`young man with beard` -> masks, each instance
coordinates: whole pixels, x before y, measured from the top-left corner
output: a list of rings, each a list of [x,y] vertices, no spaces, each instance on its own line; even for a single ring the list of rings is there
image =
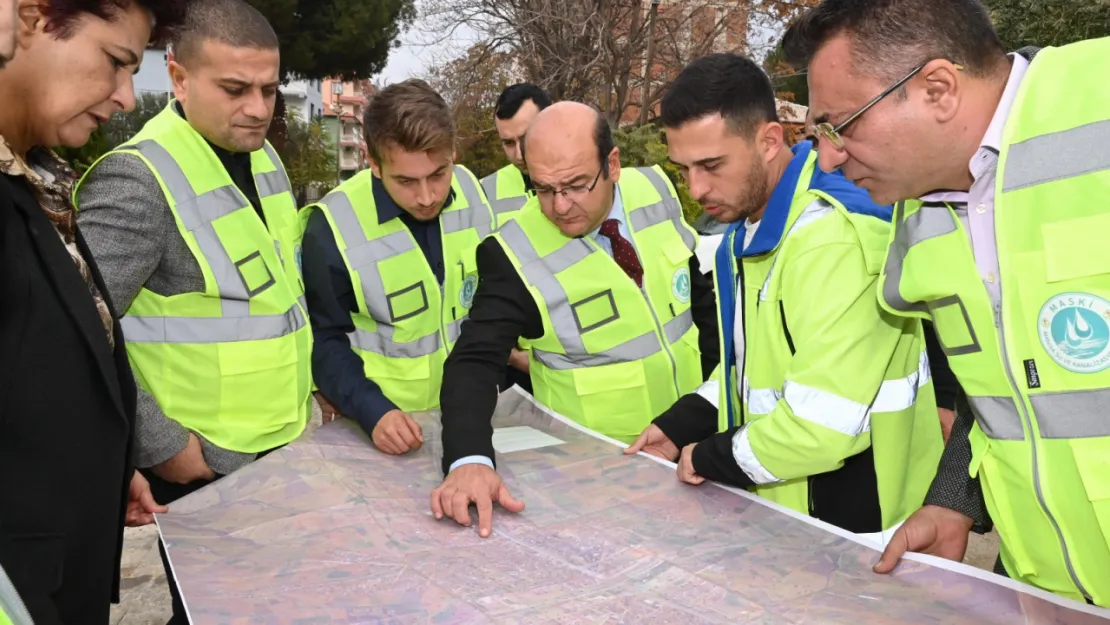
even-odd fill
[[[698,59],[684,69],[661,102],[670,158],[681,167],[692,193],[716,219],[733,224],[719,247],[715,266],[723,357],[716,376],[655,420],[627,453],[643,450],[671,459],[679,455],[679,479],[697,485],[708,479],[748,489],[765,498],[851,531],[884,540],[918,507],[935,472],[943,445],[921,325],[883,312],[874,295],[890,225],[891,208],[877,206],[842,176],[820,172],[811,143],[786,147],[769,78],[755,63],[735,54],[717,54]]]

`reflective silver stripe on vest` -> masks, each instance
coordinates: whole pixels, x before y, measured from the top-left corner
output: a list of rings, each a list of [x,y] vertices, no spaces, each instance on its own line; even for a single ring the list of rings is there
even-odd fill
[[[639,167],[635,169],[644,175],[650,182],[661,198],[659,202],[636,209],[630,213],[629,220],[632,228],[637,231],[669,220],[673,222],[675,229],[680,235],[687,248],[693,251],[696,245],[695,235],[684,225],[682,208],[677,199],[671,196],[669,189],[665,180],[655,169],[648,167]]]
[[[1046,439],[1088,438],[1110,436],[1110,389],[1094,389],[1096,390],[1043,393],[1030,395],[1041,436]]]
[[[269,143],[265,143],[263,148],[273,165],[274,171],[254,175],[255,182],[260,199],[283,193],[293,193],[279,156]]]
[[[33,621],[14,585],[2,567],[0,567],[0,614],[10,619],[13,625],[33,625]]]
[[[347,335],[353,346],[361,350],[378,354],[390,358],[417,358],[427,356],[435,353],[440,349],[441,341],[439,331],[429,334],[409,343],[402,343],[392,340],[393,332],[393,327],[384,325],[379,321],[377,333],[359,329]],[[390,331],[384,333],[385,328]]]
[[[691,309],[688,309],[664,324],[664,333],[669,344],[673,344],[677,342],[694,326]]]
[[[903,219],[905,212],[905,201],[896,203],[893,220],[895,229],[895,236],[888,253],[885,269],[886,277],[883,287],[883,297],[892,308],[905,312],[927,313],[929,309],[927,304],[923,302],[910,303],[901,297],[900,286],[905,258],[910,248],[927,240],[955,232],[958,225],[946,206],[924,205],[907,219]]]
[[[968,399],[980,428],[988,438],[999,440],[1024,440],[1024,433],[1016,405],[1011,397],[969,396]]]
[[[461,334],[462,323],[468,318],[468,314],[447,324],[446,331],[447,339],[449,343],[453,343],[457,341]]]
[[[300,305],[294,305],[285,314],[241,317],[149,317],[126,315],[120,321],[127,341],[131,343],[229,343],[279,338],[293,333],[305,326],[304,316]]]
[[[439,333],[431,334],[411,343],[401,343],[394,340],[395,327],[389,321],[392,317],[386,292],[378,266],[380,262],[415,249],[415,245],[407,230],[397,231],[370,241],[363,230],[348,196],[344,191],[328,193],[321,201],[327,208],[344,241],[346,254],[351,267],[358,272],[360,285],[370,315],[376,322],[377,328],[375,332],[358,329],[348,335],[354,347],[391,358],[412,358],[424,356],[437,351],[440,346]]]
[[[502,174],[495,172],[482,180],[481,183],[494,214],[498,216],[504,213],[512,212],[521,209],[528,199],[526,195],[522,195],[499,198],[497,194],[498,177]]]
[[[632,362],[652,356],[661,350],[657,336],[654,332],[648,332],[605,351],[587,354],[565,355],[541,350],[533,348],[532,352],[537,361],[549,368],[555,370],[566,370],[592,367],[622,362]]]
[[[1105,147],[1110,144],[1110,120],[1102,120],[1064,131],[1039,136],[1009,146],[1003,179],[1003,193],[1104,170],[1110,169],[1110,152]]]
[[[458,182],[468,207],[464,209],[446,211],[441,214],[442,229],[445,234],[449,234],[469,229],[473,229],[477,231],[479,238],[483,238],[493,231],[493,218],[482,200],[482,196],[470,175],[461,167],[456,165],[454,169],[454,177]]]
[[[936,334],[946,356],[957,356],[980,352],[981,347],[966,307],[957,294],[926,302],[910,303],[901,296],[900,287],[905,258],[912,247],[927,240],[957,232],[956,219],[946,205],[926,204],[907,219],[903,219],[905,211],[905,202],[898,202],[894,209],[895,238],[888,252],[885,267],[885,279],[882,286],[884,300],[893,308],[900,311],[932,314],[936,310],[950,306],[959,306],[971,342],[965,345],[953,346],[944,344],[941,333]]]
[[[546,305],[556,338],[564,350],[564,355],[533,348],[533,356],[548,368],[562,370],[641,360],[658,353],[662,348],[656,334],[651,331],[602,352],[590,353],[585,349],[580,328],[568,295],[555,276],[583,260],[592,253],[605,253],[596,251],[581,239],[573,239],[548,255],[540,257],[518,223],[511,221],[501,227],[500,236],[519,261],[524,280],[539,291]],[[664,332],[670,344],[678,341],[693,325],[692,313],[688,310],[664,324]]]
[[[218,188],[198,196],[181,168],[169,152],[154,140],[146,140],[119,148],[138,152],[149,162],[163,182],[182,224],[194,237],[206,263],[211,268],[221,300],[222,317],[250,317],[249,301],[252,294],[236,263],[244,263],[251,259],[232,260],[228,255],[215,230],[213,221],[241,210],[255,210],[240,190],[233,184]],[[273,284],[272,280],[263,290]]]

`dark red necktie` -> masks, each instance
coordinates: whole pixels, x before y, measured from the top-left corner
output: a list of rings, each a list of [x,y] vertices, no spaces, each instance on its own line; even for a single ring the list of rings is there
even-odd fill
[[[632,244],[619,233],[619,221],[615,219],[608,219],[601,224],[600,233],[610,239],[614,260],[636,284],[638,287],[642,287],[643,269],[639,261],[635,250]]]

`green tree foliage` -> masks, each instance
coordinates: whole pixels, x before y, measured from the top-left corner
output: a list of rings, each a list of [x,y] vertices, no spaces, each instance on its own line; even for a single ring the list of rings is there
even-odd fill
[[[384,69],[390,50],[398,46],[398,37],[416,16],[415,2],[410,0],[247,0],[267,17],[279,37],[283,75],[294,75],[315,79],[338,76],[348,80],[368,78]]]
[[[518,81],[511,55],[494,50],[484,43],[471,47],[463,56],[430,70],[428,80],[451,107],[457,127],[457,160],[480,178],[492,173],[507,164],[494,123],[494,112],[497,99],[504,88]]]
[[[1008,50],[1015,50],[1028,45],[1046,46],[1059,46],[1076,41],[1102,37],[1110,35],[1110,0],[987,0],[987,5],[1004,46]]]
[[[327,130],[320,119],[303,120],[298,113],[291,111],[286,114],[287,140],[279,153],[288,174],[298,206],[307,205],[307,192],[309,188],[314,187],[319,190],[321,196],[336,183],[336,155],[335,146]]]
[[[804,71],[799,72],[786,62],[784,53],[780,44],[764,60],[763,67],[770,77],[778,98],[786,101],[793,102],[808,107],[808,80]]]
[[[621,167],[636,167],[658,165],[662,168],[674,185],[678,193],[686,223],[692,223],[703,211],[702,206],[690,196],[689,188],[682,177],[681,170],[668,159],[667,148],[663,140],[663,132],[653,123],[638,127],[628,127],[614,131],[614,139],[620,150]]]
[[[310,79],[338,77],[348,80],[368,78],[384,69],[390,51],[399,45],[399,35],[416,17],[415,0],[246,0],[267,17],[279,37],[283,78],[297,76]],[[277,149],[282,149],[286,140],[284,96],[279,92],[268,138]]]

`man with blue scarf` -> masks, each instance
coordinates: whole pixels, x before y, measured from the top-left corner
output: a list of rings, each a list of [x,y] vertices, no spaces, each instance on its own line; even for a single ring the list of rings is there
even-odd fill
[[[679,479],[694,485],[710,480],[748,489],[792,510],[885,542],[904,519],[920,506],[937,468],[943,445],[921,323],[885,313],[876,300],[877,283],[891,228],[891,207],[872,204],[865,193],[838,174],[821,173],[811,143],[785,146],[770,79],[754,62],[731,53],[699,58],[684,69],[661,102],[670,158],[681,167],[692,194],[716,220],[732,224],[718,250],[715,271],[723,355],[715,378],[659,416],[631,449],[679,457]]]

